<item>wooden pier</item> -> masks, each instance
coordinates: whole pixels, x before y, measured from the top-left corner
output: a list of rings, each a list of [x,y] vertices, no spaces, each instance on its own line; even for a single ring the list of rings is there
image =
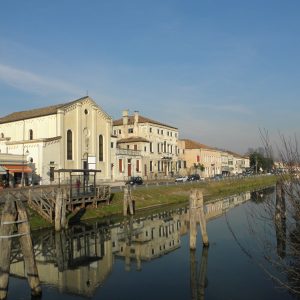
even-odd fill
[[[62,186],[40,186],[11,189],[7,189],[0,191],[0,203],[4,203],[6,198],[9,197],[16,200],[19,199],[22,201],[27,203],[29,207],[35,211],[48,222],[53,223],[55,219],[55,210],[58,194],[62,194],[66,210],[71,212],[80,207],[85,207],[89,206],[96,207],[102,202],[109,203],[111,192],[110,186],[106,185],[90,186],[89,189],[77,191],[76,188],[68,185]]]

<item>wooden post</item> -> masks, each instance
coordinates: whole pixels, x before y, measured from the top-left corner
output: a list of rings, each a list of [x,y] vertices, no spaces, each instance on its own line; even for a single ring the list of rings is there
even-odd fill
[[[6,238],[12,235],[14,227],[14,223],[17,217],[15,205],[14,201],[7,199],[2,213],[1,223],[0,230],[0,270],[0,298],[1,300],[6,298],[7,294],[9,278],[10,268],[11,241],[11,238]]]
[[[190,248],[191,250],[195,250],[196,249],[197,231],[197,216],[196,199],[192,193],[191,191],[190,196],[189,207],[189,211],[190,237]]]
[[[206,221],[204,213],[203,195],[203,193],[199,191],[198,192],[198,201],[199,209],[198,207],[199,213],[199,218],[200,226],[202,237],[203,245],[207,247],[209,246],[209,244],[207,232],[206,225]]]
[[[66,212],[66,204],[67,194],[65,189],[64,188],[62,195],[62,199],[61,216],[61,228],[65,229],[66,228],[67,228],[68,223],[67,225]]]
[[[197,229],[197,222],[199,222],[202,236],[203,245],[205,246],[209,246],[209,243],[206,228],[206,222],[204,213],[203,196],[202,192],[200,190],[194,189],[190,191],[190,199],[189,203],[190,203],[189,209],[190,217],[190,249],[196,249]]]
[[[32,296],[40,296],[42,292],[39,279],[38,272],[35,260],[33,246],[30,231],[30,227],[26,210],[23,203],[19,200],[20,201],[16,201],[16,205],[18,214],[18,221],[22,221],[17,224],[18,230],[18,234],[20,234],[20,243],[24,259],[26,274],[27,272],[27,277],[31,290]]]
[[[129,207],[129,211],[130,215],[132,215],[134,214],[133,207],[133,203],[131,193],[131,189],[129,185],[126,185],[124,189],[123,207],[123,215],[126,216],[127,216],[128,207]]]
[[[55,229],[56,231],[60,231],[61,229],[61,223],[62,205],[62,193],[60,188],[58,189],[57,190],[55,206]]]

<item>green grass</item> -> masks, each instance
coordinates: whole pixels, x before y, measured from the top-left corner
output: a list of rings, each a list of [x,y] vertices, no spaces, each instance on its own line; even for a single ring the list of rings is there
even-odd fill
[[[161,206],[166,206],[187,203],[191,189],[198,188],[202,190],[204,195],[204,200],[207,201],[216,198],[223,197],[255,189],[257,189],[275,184],[277,177],[273,176],[260,176],[262,177],[246,178],[208,182],[198,182],[190,184],[182,184],[167,186],[152,186],[147,188],[135,189],[132,190],[132,195],[135,202],[135,207],[137,211],[147,209],[154,209]],[[123,213],[123,192],[117,192],[112,195],[112,200],[110,205],[104,204],[99,205],[98,208],[87,208],[80,220],[86,220],[96,218],[100,218],[119,215]],[[54,226],[44,220],[31,210],[30,212],[30,222],[32,229],[36,229],[45,227]],[[68,218],[72,217],[75,214],[70,214]]]

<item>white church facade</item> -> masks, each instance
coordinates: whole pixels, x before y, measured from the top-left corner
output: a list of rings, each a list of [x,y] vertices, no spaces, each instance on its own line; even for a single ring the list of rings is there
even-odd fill
[[[50,184],[50,168],[61,169],[92,169],[101,170],[97,175],[98,180],[109,180],[112,178],[111,143],[112,119],[91,97],[87,96],[67,103],[20,112],[16,112],[0,118],[0,149],[1,153],[5,153],[21,155],[28,160],[28,165],[32,170],[32,183],[46,184]]]

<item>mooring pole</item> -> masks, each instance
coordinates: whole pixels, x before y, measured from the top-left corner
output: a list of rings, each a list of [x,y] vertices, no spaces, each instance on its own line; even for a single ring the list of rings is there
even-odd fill
[[[11,243],[12,241],[10,237],[13,232],[14,226],[17,216],[16,209],[14,201],[10,201],[10,199],[6,200],[2,214],[0,230],[0,300],[6,299],[8,288],[10,268]]]
[[[56,231],[60,231],[61,229],[61,225],[62,207],[62,193],[61,188],[58,188],[57,191],[55,205],[55,229]]]
[[[40,296],[42,292],[37,268],[35,260],[33,246],[31,237],[29,221],[25,207],[22,201],[16,201],[16,205],[18,214],[18,221],[21,222],[17,224],[18,230],[18,234],[20,234],[20,243],[24,259],[26,273],[32,296]]]
[[[207,247],[209,244],[206,228],[206,221],[204,213],[203,196],[202,191],[196,189],[192,189],[190,193],[189,209],[190,229],[190,249],[196,249],[197,229],[197,222],[201,223],[200,224],[201,233],[202,237],[203,245]]]
[[[133,206],[133,202],[131,194],[131,189],[130,185],[125,185],[124,190],[123,207],[123,215],[126,216],[127,216],[128,207],[129,207],[129,211],[130,215],[133,215],[134,213]]]

